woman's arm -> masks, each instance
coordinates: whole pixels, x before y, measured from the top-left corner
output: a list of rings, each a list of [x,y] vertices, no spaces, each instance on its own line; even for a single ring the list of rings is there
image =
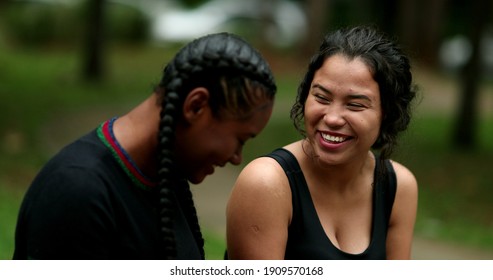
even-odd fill
[[[387,240],[387,259],[410,259],[411,257],[412,242],[418,202],[418,188],[416,179],[412,173],[404,166],[396,162],[392,161],[393,166],[395,170],[397,179],[397,188],[396,195],[389,224]]]
[[[232,191],[227,207],[227,242],[228,258],[233,259],[284,259],[289,226],[292,212],[291,193],[288,180],[280,165],[273,158],[263,157],[250,162],[241,172]]]

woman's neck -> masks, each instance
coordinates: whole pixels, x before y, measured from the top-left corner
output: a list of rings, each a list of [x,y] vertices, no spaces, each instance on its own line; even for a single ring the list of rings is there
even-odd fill
[[[310,176],[315,180],[321,183],[331,189],[338,192],[346,192],[351,191],[353,187],[358,186],[360,181],[367,181],[369,176],[372,182],[375,163],[374,155],[369,151],[366,156],[360,157],[345,163],[330,165],[321,162],[310,153],[311,149],[306,141],[304,139],[299,147],[301,147],[302,159],[301,165],[306,167],[304,171],[306,176]]]
[[[156,172],[157,157],[158,131],[160,107],[157,101],[157,95],[154,94],[126,114],[117,119],[114,123],[113,130],[115,137],[122,147],[129,155],[141,171],[143,173],[150,178],[156,178]]]

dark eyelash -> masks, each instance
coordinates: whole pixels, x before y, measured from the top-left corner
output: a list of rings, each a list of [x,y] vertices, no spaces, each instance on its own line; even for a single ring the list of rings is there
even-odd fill
[[[326,97],[320,94],[314,94],[315,98],[320,99],[325,101],[329,101],[330,100]]]

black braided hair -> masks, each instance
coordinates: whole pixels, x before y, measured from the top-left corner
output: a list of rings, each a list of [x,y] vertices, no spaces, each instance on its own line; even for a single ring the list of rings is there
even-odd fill
[[[156,91],[160,94],[161,110],[159,127],[158,176],[158,183],[160,210],[160,224],[166,259],[173,259],[177,257],[175,238],[173,230],[174,195],[180,205],[185,205],[184,210],[201,253],[202,259],[206,258],[203,247],[204,243],[188,181],[180,175],[180,169],[175,165],[173,148],[175,139],[175,128],[181,117],[181,109],[186,95],[193,89],[197,87],[206,87],[211,95],[208,103],[217,118],[226,114],[240,118],[247,117],[259,100],[273,100],[276,92],[275,81],[268,64],[258,51],[241,38],[229,33],[218,33],[205,36],[192,41],[180,50],[173,59],[166,65],[162,79]]]

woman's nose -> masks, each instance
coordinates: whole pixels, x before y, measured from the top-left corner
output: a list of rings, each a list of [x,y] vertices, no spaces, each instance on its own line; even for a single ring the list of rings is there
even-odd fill
[[[346,122],[344,115],[344,111],[343,108],[340,108],[334,105],[329,107],[331,107],[332,108],[328,108],[324,116],[324,122],[330,127],[338,127],[343,126]]]
[[[238,165],[241,164],[242,160],[242,152],[241,147],[239,150],[234,153],[230,160],[230,163],[234,165]]]

